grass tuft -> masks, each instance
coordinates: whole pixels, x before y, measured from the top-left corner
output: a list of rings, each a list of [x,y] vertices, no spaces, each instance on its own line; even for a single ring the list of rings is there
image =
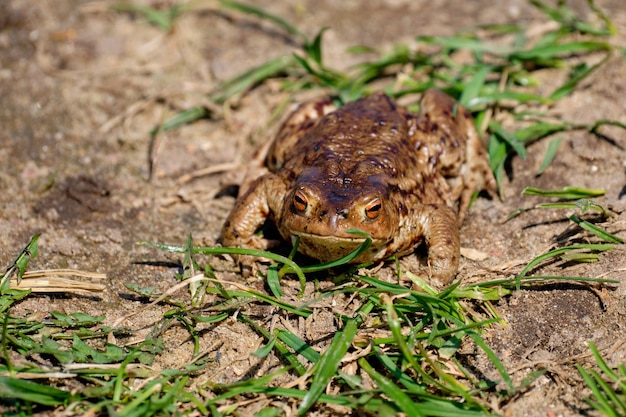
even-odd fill
[[[590,343],[590,348],[600,372],[577,365],[577,368],[584,381],[591,391],[592,395],[585,400],[589,405],[607,417],[618,417],[626,415],[626,367],[623,363],[616,366],[609,366],[602,357],[597,347],[592,343]]]

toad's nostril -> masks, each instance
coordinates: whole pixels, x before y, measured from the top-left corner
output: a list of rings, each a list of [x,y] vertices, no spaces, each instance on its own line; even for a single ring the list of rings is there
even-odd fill
[[[348,216],[348,209],[337,209],[336,212],[337,216],[343,218],[347,218]]]

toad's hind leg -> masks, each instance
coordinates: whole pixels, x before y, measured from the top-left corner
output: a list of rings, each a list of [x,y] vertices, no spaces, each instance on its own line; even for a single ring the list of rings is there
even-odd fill
[[[490,168],[486,153],[479,136],[470,113],[458,102],[446,94],[438,90],[429,90],[424,93],[421,103],[421,113],[422,121],[430,131],[429,155],[436,158],[436,168],[446,179],[450,187],[451,201],[460,200],[459,207],[459,222],[462,222],[474,191],[486,190],[495,197],[497,189],[496,183]]]

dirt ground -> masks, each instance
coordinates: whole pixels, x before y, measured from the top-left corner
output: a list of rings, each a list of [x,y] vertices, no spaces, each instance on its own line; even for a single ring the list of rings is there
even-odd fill
[[[220,112],[220,118],[198,122],[163,135],[154,176],[148,183],[148,132],[158,123],[182,109],[205,103],[207,95],[222,81],[271,58],[291,53],[297,46],[277,28],[247,16],[219,10],[216,2],[198,2],[201,7],[180,17],[173,32],[166,34],[138,17],[107,10],[113,2],[58,0],[42,2],[0,0],[0,263],[7,265],[35,232],[41,232],[40,254],[30,268],[73,268],[107,273],[107,289],[98,297],[30,296],[13,313],[26,315],[44,311],[83,312],[106,315],[108,325],[125,314],[146,306],[123,286],[127,282],[164,290],[174,285],[180,257],[137,245],[142,240],[182,244],[191,232],[197,245],[213,245],[235,198],[220,192],[237,178],[238,168],[184,182],[181,177],[197,170],[226,163],[242,165],[275,124],[267,125],[275,108],[289,97],[278,89],[279,83],[267,83]],[[495,304],[507,325],[491,327],[484,335],[518,383],[533,370],[548,369],[529,390],[500,408],[506,416],[569,416],[589,413],[582,399],[588,392],[573,364],[592,365],[587,343],[596,342],[610,364],[626,363],[626,288],[623,283],[615,286],[553,285],[519,291]],[[598,201],[618,213],[603,227],[625,238],[626,131],[606,128],[604,139],[579,131],[564,134],[559,153],[542,176],[536,176],[549,140],[530,145],[528,159],[513,158],[502,201],[478,199],[462,227],[462,246],[489,254],[485,261],[461,260],[460,278],[468,282],[510,276],[570,229],[562,211],[533,211],[504,223],[509,211],[540,201],[519,194],[527,186],[556,189],[569,185],[607,190]],[[275,2],[262,0],[254,3],[287,19],[312,36],[322,27],[329,27],[324,44],[325,60],[330,67],[346,68],[358,59],[344,51],[357,44],[386,48],[398,43],[413,44],[416,35],[448,35],[477,24],[515,22],[540,32],[547,19],[524,0],[459,2],[450,0],[322,1]],[[608,118],[626,123],[626,56],[615,56],[580,86],[578,91],[549,110],[555,117],[583,123]],[[241,322],[225,321],[203,334],[204,347],[220,341],[222,360],[205,377],[225,383],[267,371],[272,365],[249,356],[263,341]],[[625,279],[626,251],[622,246],[601,256],[599,262],[575,266],[557,263],[536,272]],[[164,334],[167,350],[155,367],[180,367],[192,358],[192,344],[184,330],[173,327]],[[626,47],[626,8],[621,0],[598,1],[621,33],[611,41]],[[146,334],[168,306],[157,307],[124,323],[140,337]],[[334,332],[332,310],[321,308],[307,330],[320,337]],[[235,279],[235,268],[226,261],[214,260],[220,278]],[[477,355],[474,369],[497,380],[497,374]],[[584,1],[566,2],[583,17],[592,16]],[[550,92],[557,83],[547,76],[540,88]],[[305,324],[295,321],[289,324],[296,329]]]

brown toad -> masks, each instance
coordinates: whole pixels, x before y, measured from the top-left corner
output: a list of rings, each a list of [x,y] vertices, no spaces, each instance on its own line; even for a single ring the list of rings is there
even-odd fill
[[[473,193],[484,189],[494,194],[496,186],[483,148],[469,112],[449,96],[439,90],[429,90],[422,97],[420,115],[414,115],[381,92],[374,94],[336,109],[329,100],[312,102],[301,106],[287,119],[274,142],[261,153],[263,164],[258,178],[250,184],[242,186],[239,199],[223,226],[222,241],[223,245],[267,249],[268,241],[256,233],[267,219],[273,221],[284,239],[292,242],[300,237],[298,251],[322,261],[338,259],[358,247],[364,240],[345,231],[354,228],[367,232],[374,241],[369,249],[353,262],[374,261],[409,253],[422,243],[426,243],[431,277],[443,285],[451,282],[457,272],[460,253],[458,224],[462,221]]]

